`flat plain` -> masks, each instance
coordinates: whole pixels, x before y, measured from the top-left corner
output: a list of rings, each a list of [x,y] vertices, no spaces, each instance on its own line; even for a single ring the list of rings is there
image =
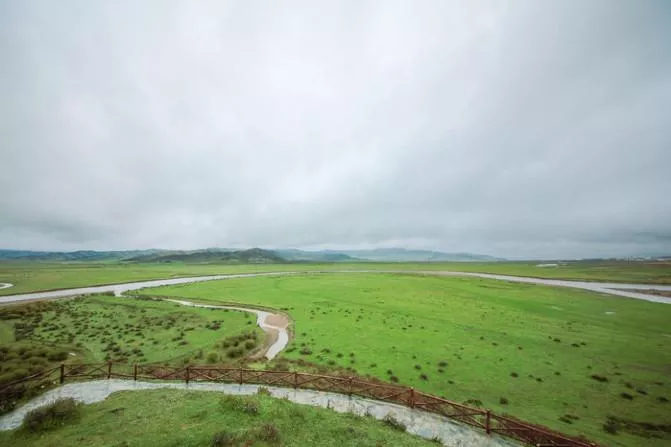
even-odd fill
[[[0,296],[38,291],[168,278],[237,273],[296,271],[381,270],[408,270],[455,271],[489,273],[557,279],[624,282],[648,284],[671,284],[671,261],[632,262],[616,261],[569,262],[553,267],[538,267],[539,262],[440,263],[375,263],[371,262],[316,264],[308,263],[241,265],[210,264],[158,263],[78,263],[0,262],[0,283],[12,283],[13,287],[0,289]]]
[[[313,368],[342,370],[399,383],[451,399],[486,407],[572,434],[580,434],[609,445],[666,445],[669,440],[671,385],[669,380],[671,353],[668,349],[670,306],[570,289],[472,278],[419,276],[402,274],[329,273],[284,277],[265,277],[223,280],[196,284],[146,289],[141,293],[159,296],[177,296],[210,303],[236,302],[269,306],[286,311],[294,320],[294,340],[280,361],[288,368]]]
[[[466,271],[552,278],[665,284],[671,282],[671,265],[667,262],[582,262],[542,268],[533,263],[408,263],[201,265],[172,263],[150,264],[83,264],[1,263],[0,281],[16,285],[0,291],[4,294],[185,276],[272,271],[306,272],[296,276],[243,278],[141,290],[137,293],[152,297],[180,297],[205,303],[258,305],[280,310],[291,317],[293,337],[286,351],[271,363],[249,358],[264,337],[249,313],[187,308],[168,302],[99,296],[0,307],[0,383],[62,362],[105,361],[182,364],[212,363],[241,364],[259,368],[294,369],[367,376],[412,387],[453,400],[487,408],[613,446],[667,445],[671,438],[671,352],[668,347],[671,306],[572,289],[466,277],[421,276],[421,271]],[[336,270],[413,271],[418,273],[340,272]]]

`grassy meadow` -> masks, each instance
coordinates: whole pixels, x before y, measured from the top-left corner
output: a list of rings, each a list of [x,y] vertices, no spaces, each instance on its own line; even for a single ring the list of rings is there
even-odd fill
[[[142,290],[158,296],[178,296],[210,303],[233,302],[264,305],[286,310],[294,320],[295,338],[279,361],[284,367],[344,370],[406,385],[454,400],[486,407],[573,434],[580,434],[609,445],[669,445],[671,417],[671,352],[669,348],[671,306],[615,297],[570,289],[469,278],[360,273],[356,274],[318,274],[288,277],[268,277],[237,279]],[[644,424],[668,424],[664,428]]]
[[[235,265],[217,264],[151,263],[144,264],[116,263],[78,263],[0,262],[0,282],[15,284],[12,288],[0,289],[0,296],[37,291],[79,287],[156,279],[204,275],[277,271],[366,270],[443,270],[492,273],[560,279],[671,284],[671,262],[605,262],[574,262],[556,267],[544,268],[538,267],[536,262],[443,263],[350,263],[310,264],[306,263],[286,264]]]
[[[80,363],[109,361],[128,363],[231,363],[262,348],[265,335],[256,325],[256,316],[245,312],[187,307],[168,302],[149,300],[136,300],[106,296],[92,296],[80,298],[41,302],[0,307],[0,385],[56,366],[64,362]],[[0,412],[10,411],[18,403],[13,400],[8,402],[0,402]]]
[[[381,421],[366,417],[337,413],[331,410],[293,404],[288,401],[261,395],[239,397],[223,395],[219,393],[175,390],[118,391],[102,402],[81,406],[71,419],[52,429],[21,429],[10,432],[0,432],[0,445],[41,447],[66,445],[89,446],[195,446],[312,446],[368,446],[375,447],[390,446],[429,446],[431,442],[393,428]]]

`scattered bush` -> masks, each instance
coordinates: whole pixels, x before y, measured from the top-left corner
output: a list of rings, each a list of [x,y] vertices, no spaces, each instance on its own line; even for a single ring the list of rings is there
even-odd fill
[[[603,424],[603,429],[608,433],[613,435],[617,434],[620,428],[620,423],[612,418],[608,418],[606,422],[606,423]]]
[[[631,394],[624,392],[620,394],[620,398],[621,397],[628,400],[633,400],[634,396],[631,395]]]
[[[257,391],[257,395],[261,395],[270,396],[272,395],[269,389],[265,387],[259,387]]]
[[[397,376],[393,375],[391,375],[389,379],[390,379],[391,382],[395,383],[399,382],[399,378]]]
[[[222,408],[236,411],[251,415],[259,415],[261,408],[260,403],[257,396],[240,396],[224,395],[220,400],[220,404]]]
[[[427,374],[421,373],[423,374],[419,374],[421,375],[419,376],[421,380],[428,381],[428,378]]]
[[[518,373],[515,372],[511,372],[510,375],[511,377],[515,378],[519,377]]]
[[[26,414],[23,423],[22,428],[30,432],[37,433],[58,427],[63,425],[67,422],[76,419],[79,415],[79,405],[71,398],[61,398],[46,406],[32,410]]]
[[[69,354],[65,351],[57,351],[59,352],[54,352],[49,354],[47,358],[51,361],[63,361],[67,359],[68,355]]]
[[[241,348],[231,348],[231,349],[227,351],[226,356],[229,358],[236,358],[240,357],[244,354],[244,350]]]
[[[206,362],[212,364],[216,363],[219,359],[219,357],[217,353],[215,352],[211,352],[207,355]]]
[[[594,374],[590,376],[592,379],[600,382],[608,382],[608,378],[607,377],[595,374]]]
[[[311,349],[306,346],[304,346],[298,353],[301,355],[308,355],[312,354],[312,349]]]
[[[669,399],[663,396],[659,396],[658,398],[657,396],[657,401],[661,403],[668,403],[669,401]]]
[[[225,431],[222,431],[215,433],[210,444],[213,447],[232,447],[237,445],[237,440],[235,435],[229,432]]]
[[[257,438],[262,441],[275,444],[280,442],[281,438],[280,432],[278,428],[274,425],[269,423],[264,424],[258,429]]]
[[[509,400],[507,398],[503,397],[502,396],[499,400],[499,403],[502,405],[507,405],[509,404]]]
[[[389,413],[384,417],[383,422],[390,427],[396,430],[402,431],[406,431],[407,428],[405,424],[395,418],[392,413]]]
[[[463,402],[465,405],[469,405],[477,407],[479,407],[483,406],[483,402],[477,399],[470,399]]]

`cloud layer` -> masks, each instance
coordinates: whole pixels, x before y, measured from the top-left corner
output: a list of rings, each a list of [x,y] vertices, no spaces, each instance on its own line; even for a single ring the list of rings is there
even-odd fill
[[[478,252],[511,257],[580,257],[671,253],[671,130],[668,123],[671,92],[671,9],[666,1],[619,2],[595,1],[245,2],[25,2],[17,0],[0,4],[0,247],[37,249],[192,248],[212,246],[376,247],[395,246]]]

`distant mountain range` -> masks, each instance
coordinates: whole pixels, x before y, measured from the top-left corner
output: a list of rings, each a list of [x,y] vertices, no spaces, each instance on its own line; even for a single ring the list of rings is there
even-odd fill
[[[275,252],[258,248],[253,249],[232,251],[226,250],[199,250],[184,252],[171,252],[167,253],[161,252],[133,257],[125,260],[132,262],[173,262],[196,263],[216,263],[239,264],[255,264],[284,263],[288,261],[280,256]]]
[[[461,262],[478,261],[495,261],[504,260],[490,256],[465,253],[448,253],[424,250],[411,250],[396,248],[364,250],[330,250],[310,251],[295,249],[280,249],[270,250],[255,248],[243,250],[220,248],[209,248],[207,249],[183,251],[154,249],[150,250],[120,251],[88,251],[58,252],[15,250],[0,250],[0,260],[58,262],[72,262],[119,261],[143,263],[150,262],[218,263],[237,264],[254,264],[300,262],[363,262],[367,261],[388,262],[436,262],[457,261]]]

